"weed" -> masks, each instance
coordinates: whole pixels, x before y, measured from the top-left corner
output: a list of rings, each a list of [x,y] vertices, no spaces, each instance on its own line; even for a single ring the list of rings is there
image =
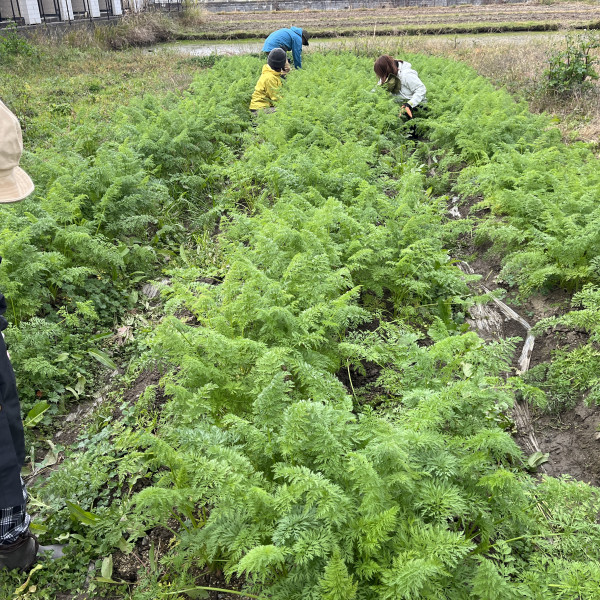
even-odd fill
[[[17,56],[28,57],[34,56],[36,53],[36,48],[17,32],[16,25],[10,24],[1,30],[0,31],[0,60],[8,60]]]
[[[553,50],[548,57],[549,68],[544,72],[544,89],[561,94],[567,93],[572,94],[575,90],[591,88],[591,81],[599,78],[594,66],[598,61],[592,51],[600,47],[600,35],[595,32],[586,32],[582,34],[572,35],[567,35],[565,39],[565,50]]]
[[[215,65],[215,64],[221,57],[217,54],[213,54],[206,56],[194,56],[189,58],[190,63],[201,68],[209,68]]]

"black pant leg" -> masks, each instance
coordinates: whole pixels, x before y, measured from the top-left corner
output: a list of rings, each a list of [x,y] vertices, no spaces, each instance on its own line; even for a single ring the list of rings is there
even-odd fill
[[[7,508],[23,504],[23,495],[21,485],[20,474],[25,458],[25,442],[21,411],[14,372],[8,356],[5,341],[0,334],[0,508]]]

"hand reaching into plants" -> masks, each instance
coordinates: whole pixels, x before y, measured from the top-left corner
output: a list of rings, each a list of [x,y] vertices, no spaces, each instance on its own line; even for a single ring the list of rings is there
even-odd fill
[[[404,103],[401,107],[401,111],[400,109],[399,115],[401,118],[404,114],[405,115],[410,119],[414,118],[412,112],[411,108],[413,108],[408,104]]]
[[[284,80],[288,74],[289,74],[291,70],[291,66],[289,62],[289,61],[286,60],[286,63],[281,74],[281,76]]]

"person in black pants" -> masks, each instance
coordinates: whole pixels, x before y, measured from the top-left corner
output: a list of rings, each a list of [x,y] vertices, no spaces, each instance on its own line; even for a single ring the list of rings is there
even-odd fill
[[[20,568],[25,570],[33,564],[38,550],[37,540],[29,533],[30,518],[26,510],[27,494],[20,472],[25,460],[25,448],[23,428],[15,377],[7,351],[3,333],[0,337],[0,568]],[[3,315],[6,309],[5,297],[0,293],[0,330],[7,328],[7,322]]]
[[[3,332],[0,336],[0,569],[17,569],[27,570],[34,564],[39,548],[38,540],[29,532],[30,517],[26,511],[27,495],[25,485],[21,477],[21,469],[25,460],[25,440],[15,376],[7,349]],[[21,201],[33,192],[34,186],[29,176],[18,166],[23,149],[21,128],[17,119],[0,100],[0,205]],[[5,297],[0,292],[0,332],[4,331],[8,325],[5,315],[7,307]]]

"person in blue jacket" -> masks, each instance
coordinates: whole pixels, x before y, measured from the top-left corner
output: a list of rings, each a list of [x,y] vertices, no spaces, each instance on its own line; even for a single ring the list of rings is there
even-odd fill
[[[267,53],[276,48],[281,48],[287,52],[291,50],[293,58],[293,63],[295,68],[301,68],[301,63],[302,45],[308,46],[308,35],[301,28],[293,26],[293,27],[276,30],[267,37],[263,46],[262,51]]]

